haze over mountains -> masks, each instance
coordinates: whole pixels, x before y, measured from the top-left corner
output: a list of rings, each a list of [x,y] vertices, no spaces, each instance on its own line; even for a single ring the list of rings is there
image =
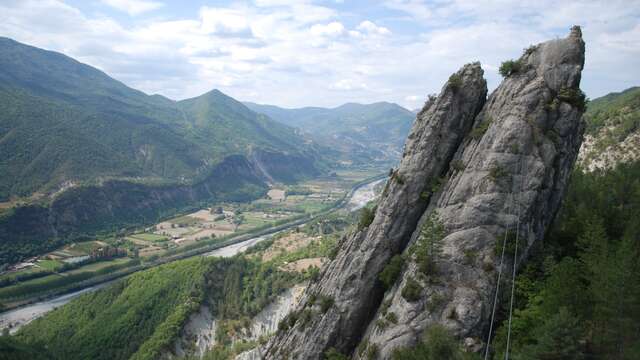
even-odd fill
[[[293,109],[288,109],[270,105],[264,105],[245,102],[248,107],[255,111],[266,115],[289,126],[298,128],[319,142],[340,150],[342,154],[347,154],[352,159],[358,161],[397,161],[402,153],[402,147],[415,117],[414,113],[394,103],[382,102],[367,104],[348,103],[335,108],[308,107]]]

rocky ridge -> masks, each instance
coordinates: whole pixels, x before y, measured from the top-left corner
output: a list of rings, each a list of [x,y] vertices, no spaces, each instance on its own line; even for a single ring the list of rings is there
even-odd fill
[[[394,288],[384,298],[390,305],[379,310],[363,338],[363,343],[375,348],[379,358],[388,358],[395,347],[414,345],[424,330],[434,324],[444,325],[467,344],[478,349],[482,343],[491,317],[491,306],[500,262],[498,249],[507,240],[511,249],[515,248],[514,232],[518,222],[518,261],[524,260],[531,247],[543,238],[559,207],[582,140],[584,126],[581,107],[561,100],[551,107],[561,93],[578,89],[584,61],[584,46],[579,28],[574,28],[568,38],[546,42],[528,50],[519,61],[523,70],[506,78],[490,97],[476,120],[475,128],[488,124],[483,137],[470,137],[453,159],[461,166],[449,172],[445,186],[432,200],[412,238],[413,243],[421,241],[419,232],[429,219],[436,219],[444,228],[442,255],[434,255],[436,265],[432,274],[421,273],[409,246],[404,255],[411,260]],[[406,300],[402,290],[410,280],[418,281],[422,289],[417,299]],[[390,324],[383,329],[379,326],[392,311],[399,325]],[[512,263],[503,266],[507,278]]]
[[[342,349],[349,349],[356,345],[367,321],[376,309],[383,294],[382,290],[377,283],[377,276],[391,257],[401,251],[408,241],[420,217],[426,208],[431,185],[426,179],[437,179],[445,173],[453,155],[471,127],[474,117],[480,109],[486,96],[486,81],[482,78],[483,72],[478,63],[463,66],[443,88],[439,97],[430,99],[419,114],[407,141],[404,155],[399,168],[395,171],[380,199],[375,219],[368,227],[342,240],[337,258],[328,265],[320,281],[309,287],[301,307],[314,307],[311,303],[312,295],[321,295],[332,298],[336,305],[304,327],[296,325],[286,336],[277,336],[274,341],[269,343],[269,357],[275,358],[286,357],[290,350],[304,344],[300,358],[319,358],[325,349],[332,346]]]
[[[485,102],[486,86],[479,63],[467,65],[451,77],[437,98],[431,98],[419,114],[407,141],[403,158],[398,169],[394,171],[381,199],[371,224],[343,239],[337,256],[323,271],[319,280],[308,287],[296,312],[298,319],[290,328],[281,330],[261,351],[266,359],[320,359],[330,347],[359,359],[363,353],[369,358],[389,358],[394,348],[415,345],[425,329],[434,324],[442,324],[476,350],[480,349],[487,331],[491,314],[491,302],[501,264],[495,249],[503,239],[512,241],[515,225],[519,224],[518,265],[525,259],[530,248],[541,239],[557,212],[582,140],[584,96],[578,87],[584,62],[584,44],[579,27],[574,27],[567,38],[553,40],[528,48],[520,59],[514,62],[504,81]],[[419,262],[416,251],[428,236],[436,236],[434,224],[443,231],[438,241],[443,251],[431,254],[433,264],[427,274]],[[404,266],[395,284],[386,292],[377,278],[390,259],[396,254],[403,254]],[[332,299],[334,304],[323,312],[314,301],[320,296]],[[508,255],[502,269],[509,269],[512,261]],[[410,282],[413,291],[410,297],[405,290]],[[358,344],[361,351],[353,352]]]

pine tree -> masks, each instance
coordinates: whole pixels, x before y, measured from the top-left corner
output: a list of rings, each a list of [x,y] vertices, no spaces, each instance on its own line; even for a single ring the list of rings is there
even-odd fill
[[[427,218],[420,231],[420,236],[414,248],[415,257],[420,271],[426,275],[437,273],[437,262],[442,253],[442,241],[445,235],[445,231],[444,227],[440,221],[438,215],[434,212]]]

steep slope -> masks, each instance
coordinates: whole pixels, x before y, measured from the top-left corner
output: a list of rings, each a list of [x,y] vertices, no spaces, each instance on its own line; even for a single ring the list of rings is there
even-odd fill
[[[45,347],[51,354],[50,359],[138,359],[159,359],[172,350],[190,316],[203,306],[220,320],[238,321],[243,317],[250,317],[256,314],[276,297],[285,287],[293,285],[296,275],[280,271],[273,266],[236,257],[227,259],[212,257],[201,257],[178,261],[139,272],[95,292],[83,295],[25,326],[14,337],[17,342],[36,348]]]
[[[297,326],[286,333],[281,333],[269,345],[268,358],[279,358],[289,354],[296,354],[296,358],[319,359],[327,348],[335,347],[342,351],[354,348],[370,316],[377,306],[382,295],[382,290],[377,283],[377,276],[389,259],[404,248],[420,216],[426,208],[432,185],[427,179],[437,179],[446,172],[451,158],[469,130],[474,119],[484,102],[487,90],[479,63],[474,63],[464,67],[451,78],[461,82],[450,81],[443,88],[440,96],[428,102],[418,116],[407,142],[405,154],[399,168],[393,174],[380,200],[375,218],[369,227],[342,241],[339,254],[328,266],[319,282],[309,287],[307,297],[316,294],[332,298],[336,305],[323,314],[316,317],[307,326]]]
[[[292,129],[250,110],[240,103],[218,91],[213,91],[196,98],[177,102],[158,96],[150,96],[126,86],[96,69],[78,62],[64,55],[31,47],[6,38],[0,38],[0,153],[0,172],[8,175],[0,177],[0,201],[13,196],[30,196],[34,191],[53,192],[68,182],[75,183],[107,178],[134,178],[155,183],[194,183],[209,176],[213,168],[226,156],[234,154],[249,155],[254,148],[306,157],[312,165],[316,155]]]
[[[610,168],[621,162],[629,162],[640,159],[640,87],[633,87],[619,93],[612,93],[589,102],[585,116],[587,127],[585,139],[580,151],[579,160],[580,164],[589,170]]]
[[[328,145],[341,151],[344,157],[357,161],[368,161],[375,160],[382,161],[395,160],[400,157],[402,145],[410,129],[415,115],[409,111],[396,104],[384,102],[369,104],[348,103],[335,108],[310,107],[294,109],[286,109],[270,105],[264,105],[246,102],[246,105],[254,111],[265,114],[281,123],[300,129],[309,136],[322,144]]]
[[[353,354],[354,358],[389,358],[395,348],[415,345],[426,328],[440,323],[471,345],[481,345],[488,328],[498,269],[509,269],[510,259],[502,265],[494,250],[502,240],[513,239],[514,228],[519,225],[519,261],[525,260],[530,247],[543,237],[559,206],[582,139],[584,98],[579,86],[584,60],[584,45],[579,27],[574,27],[568,38],[549,41],[527,49],[519,60],[504,65],[506,78],[484,104],[484,92],[471,84],[484,84],[478,65],[474,81],[463,75],[467,67],[451,78],[438,98],[428,103],[420,114],[399,169],[392,176],[370,225],[343,240],[337,258],[329,264],[317,283],[309,287],[298,310],[311,309],[313,318],[278,334],[266,347],[266,358],[320,359],[331,346],[343,354]],[[403,253],[405,261],[394,284],[385,292],[377,278],[392,255]],[[444,119],[455,119],[461,112],[475,119],[472,131],[466,125],[441,134],[431,132],[442,127]],[[335,305],[325,313],[316,312],[310,297],[332,296]],[[451,88],[457,86],[465,96],[453,98],[465,102],[452,104]],[[433,159],[444,173],[425,171],[425,167],[434,170]],[[439,157],[434,147],[451,146]],[[352,353],[359,342],[361,351]]]

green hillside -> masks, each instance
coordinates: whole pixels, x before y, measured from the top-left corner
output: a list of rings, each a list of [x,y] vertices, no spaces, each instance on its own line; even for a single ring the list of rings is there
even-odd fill
[[[157,359],[163,350],[171,348],[188,316],[199,308],[201,304],[207,305],[218,318],[231,320],[254,315],[272,300],[281,290],[293,284],[296,275],[279,271],[272,266],[239,258],[224,259],[216,258],[193,258],[164,265],[132,275],[104,289],[83,295],[64,306],[22,328],[14,338],[23,348],[46,348],[54,359],[139,359]]]
[[[253,111],[234,99],[216,90],[191,99],[176,102],[158,95],[150,96],[127,86],[98,70],[59,53],[43,50],[0,37],[0,263],[7,264],[73,240],[134,225],[146,224],[200,203],[215,201],[247,201],[263,195],[269,182],[289,183],[320,174],[325,165],[325,150],[297,135],[294,129]]]
[[[612,93],[589,102],[585,117],[587,124],[585,140],[581,149],[580,158],[581,164],[590,170],[610,168],[619,163],[628,162],[640,159],[640,87],[633,87],[619,93]]]
[[[416,115],[396,104],[384,102],[369,104],[348,103],[335,108],[308,107],[295,109],[286,109],[270,105],[263,105],[252,103],[244,103],[250,108],[255,111],[266,115],[289,126],[298,128],[319,142],[341,150],[344,155],[354,160],[362,160],[369,161],[373,159],[397,160],[400,156],[402,147]]]
[[[620,138],[636,130],[640,127],[640,87],[633,87],[618,93],[611,93],[602,97],[590,101],[585,115],[588,125],[587,133],[591,134],[595,134],[606,125],[620,125],[621,129]]]
[[[0,174],[0,202],[11,197],[26,197],[37,191],[48,193],[57,190],[67,182],[80,183],[108,178],[128,178],[155,183],[192,183],[205,179],[224,157],[233,154],[247,155],[260,149],[304,156],[310,163],[318,160],[315,151],[305,146],[302,139],[296,136],[294,130],[250,110],[242,104],[216,90],[195,98],[177,102],[158,96],[150,96],[126,86],[96,69],[78,62],[64,55],[28,46],[6,38],[0,38]]]

